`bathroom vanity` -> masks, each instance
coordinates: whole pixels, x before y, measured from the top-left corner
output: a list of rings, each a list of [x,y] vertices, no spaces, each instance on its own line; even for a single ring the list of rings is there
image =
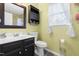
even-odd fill
[[[34,37],[30,36],[22,36],[13,38],[12,37],[7,39],[8,38],[2,39],[0,39],[0,56],[33,56],[34,54]]]

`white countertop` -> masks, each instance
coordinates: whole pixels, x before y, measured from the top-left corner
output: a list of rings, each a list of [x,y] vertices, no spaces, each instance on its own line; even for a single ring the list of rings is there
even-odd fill
[[[15,41],[17,41],[30,38],[35,37],[30,35],[27,35],[23,36],[11,37],[10,36],[2,39],[0,37],[0,44],[3,44]]]

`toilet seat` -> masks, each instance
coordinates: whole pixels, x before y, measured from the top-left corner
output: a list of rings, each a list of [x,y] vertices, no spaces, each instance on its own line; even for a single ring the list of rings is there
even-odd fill
[[[37,41],[35,42],[36,46],[44,48],[47,47],[47,43],[43,41]]]

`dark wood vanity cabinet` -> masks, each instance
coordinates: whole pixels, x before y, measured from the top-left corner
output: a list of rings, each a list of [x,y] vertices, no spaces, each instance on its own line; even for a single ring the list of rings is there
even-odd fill
[[[28,38],[30,39],[19,40],[21,41],[12,42],[4,44],[1,44],[0,47],[0,56],[33,56],[34,54],[34,38]]]

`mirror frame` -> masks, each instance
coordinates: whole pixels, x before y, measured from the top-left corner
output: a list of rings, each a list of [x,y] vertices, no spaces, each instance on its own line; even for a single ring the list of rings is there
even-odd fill
[[[12,25],[8,25],[2,24],[4,25],[0,26],[0,28],[26,28],[26,7],[24,5],[20,5],[16,3],[11,3],[13,4],[20,7],[24,9],[24,15],[23,22],[24,20],[23,25],[23,26]],[[4,4],[5,6],[5,3]]]

